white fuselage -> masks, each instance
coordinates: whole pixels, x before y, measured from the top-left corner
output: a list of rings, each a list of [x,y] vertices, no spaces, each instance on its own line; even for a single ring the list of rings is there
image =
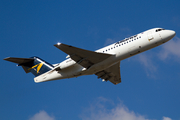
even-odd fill
[[[55,68],[59,68],[59,70],[52,70],[39,76],[35,78],[34,77],[35,82],[41,82],[59,79],[69,78],[76,77],[83,75],[88,75],[93,74],[97,72],[105,69],[108,68],[117,63],[120,61],[132,56],[150,49],[160,45],[168,41],[174,37],[175,36],[175,32],[171,30],[165,30],[161,28],[154,28],[141,33],[130,37],[123,40],[115,43],[108,46],[95,51],[96,52],[108,54],[111,54],[112,56],[99,63],[95,64],[88,69],[85,68],[78,64],[73,60],[70,58],[69,58],[62,62],[58,64],[56,64]]]

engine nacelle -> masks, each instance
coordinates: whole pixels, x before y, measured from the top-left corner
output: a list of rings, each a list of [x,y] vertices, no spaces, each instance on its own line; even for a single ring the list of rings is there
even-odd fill
[[[71,59],[68,59],[64,61],[59,64],[59,68],[61,69],[65,69],[70,67],[76,64],[76,62],[75,61]]]

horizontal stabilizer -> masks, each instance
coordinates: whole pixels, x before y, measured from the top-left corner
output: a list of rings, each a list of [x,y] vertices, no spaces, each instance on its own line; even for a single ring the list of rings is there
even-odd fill
[[[38,76],[47,72],[55,68],[54,67],[54,66],[43,60],[38,57],[24,58],[19,58],[11,57],[7,57],[9,58],[5,58],[4,60],[9,61],[15,63],[16,63],[23,68],[26,73],[32,72],[31,73],[35,75],[33,76]]]
[[[16,63],[19,65],[30,62],[34,61],[34,59],[32,58],[19,58],[11,57],[7,57],[9,58],[5,58],[4,60]]]

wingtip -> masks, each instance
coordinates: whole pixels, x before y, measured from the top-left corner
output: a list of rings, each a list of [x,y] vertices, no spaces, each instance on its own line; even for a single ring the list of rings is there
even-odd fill
[[[57,44],[58,46],[62,44],[60,43],[59,41]]]
[[[53,46],[57,46],[56,47],[61,45],[63,43],[58,42],[58,43]]]
[[[7,57],[2,60],[4,60],[9,61],[7,60],[11,57]]]

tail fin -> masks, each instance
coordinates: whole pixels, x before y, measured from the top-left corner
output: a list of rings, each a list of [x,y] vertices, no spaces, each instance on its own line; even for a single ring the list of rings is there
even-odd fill
[[[17,66],[22,66],[22,67],[26,73],[29,73],[30,72],[36,76],[36,77],[44,73],[48,72],[48,71],[53,69],[53,66],[45,61],[39,58],[39,57],[23,58],[17,58],[10,57],[3,59],[5,60],[16,63],[19,65]]]

